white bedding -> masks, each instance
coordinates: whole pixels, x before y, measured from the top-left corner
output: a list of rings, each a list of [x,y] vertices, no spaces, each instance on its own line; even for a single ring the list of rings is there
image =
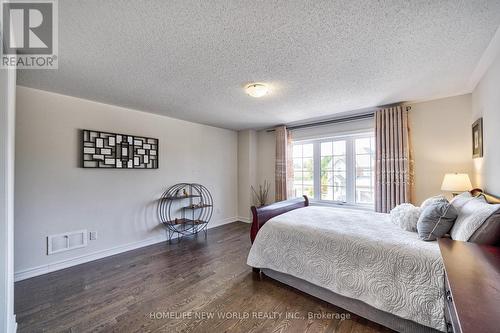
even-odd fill
[[[365,211],[325,207],[310,206],[285,213],[270,220],[260,229],[248,256],[247,265],[259,268],[267,268],[294,276],[347,297],[358,299],[376,308],[445,332],[444,311],[444,270],[437,242],[426,242],[419,239],[417,233],[405,231],[390,222],[390,215]]]

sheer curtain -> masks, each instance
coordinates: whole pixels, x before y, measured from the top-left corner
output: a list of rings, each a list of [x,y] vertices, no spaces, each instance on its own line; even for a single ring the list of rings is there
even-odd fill
[[[377,212],[382,212],[386,213],[399,204],[411,201],[413,182],[413,163],[409,135],[408,110],[406,106],[396,106],[375,111],[375,130],[376,150],[375,171],[376,169],[375,198],[375,207]]]
[[[276,149],[275,172],[275,201],[280,201],[288,199],[292,196],[293,186],[293,172],[292,139],[290,131],[284,125],[276,127],[275,131],[276,137]]]

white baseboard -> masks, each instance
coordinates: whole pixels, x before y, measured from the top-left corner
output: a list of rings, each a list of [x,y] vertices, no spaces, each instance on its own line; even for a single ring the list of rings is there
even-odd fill
[[[11,315],[9,320],[10,322],[8,326],[9,333],[16,333],[17,329],[16,315]]]
[[[67,268],[88,262],[104,258],[110,256],[129,251],[147,246],[166,241],[168,240],[167,235],[166,234],[142,240],[121,245],[108,249],[102,250],[76,257],[58,261],[44,265],[22,270],[14,273],[14,280],[15,282],[23,280],[48,273]],[[238,217],[233,217],[231,218],[227,218],[211,224],[208,228],[211,228],[242,220]]]
[[[236,218],[238,219],[238,220],[246,223],[250,223],[252,222],[250,218],[246,217],[242,217],[240,216]]]

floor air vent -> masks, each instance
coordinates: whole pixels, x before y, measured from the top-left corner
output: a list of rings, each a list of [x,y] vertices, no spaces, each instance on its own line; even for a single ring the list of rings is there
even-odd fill
[[[87,230],[81,230],[59,234],[47,236],[47,240],[48,244],[47,249],[47,254],[49,255],[70,250],[87,246]]]

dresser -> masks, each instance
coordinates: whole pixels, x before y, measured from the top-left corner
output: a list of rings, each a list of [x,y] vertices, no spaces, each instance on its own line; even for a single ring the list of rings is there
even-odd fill
[[[500,247],[483,246],[471,243],[442,238],[438,240],[445,269],[445,314],[449,332],[459,333],[493,333],[500,332]]]

